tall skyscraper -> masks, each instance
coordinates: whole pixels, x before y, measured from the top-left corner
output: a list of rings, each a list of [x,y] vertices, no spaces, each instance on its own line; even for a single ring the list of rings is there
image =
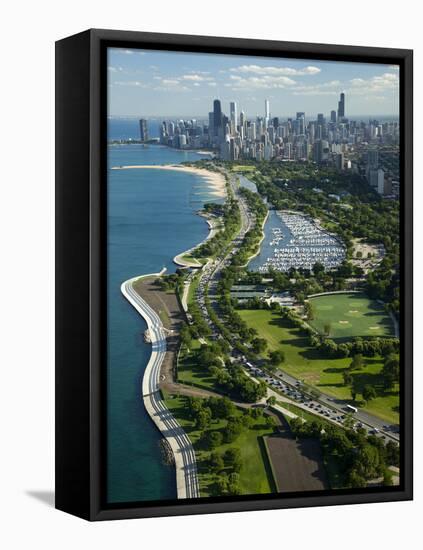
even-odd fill
[[[243,126],[245,125],[246,119],[244,111],[241,111],[240,114],[240,125]]]
[[[237,107],[236,102],[230,102],[230,116],[231,130],[233,134],[236,132],[238,124]]]
[[[140,119],[139,123],[140,129],[140,138],[141,142],[147,142],[149,138],[148,131],[148,124],[146,119]]]
[[[336,123],[337,119],[337,114],[335,110],[332,110],[330,114],[330,118],[332,123]]]
[[[269,121],[270,115],[270,103],[268,99],[266,99],[265,102],[265,118],[266,128]]]
[[[340,99],[338,103],[338,121],[341,121],[345,116],[345,94],[343,93],[340,94]]]
[[[336,155],[336,166],[337,170],[341,171],[344,170],[344,154],[341,152]]]
[[[296,114],[297,128],[297,133],[301,135],[305,134],[305,112],[297,112]]]
[[[222,123],[222,117],[221,104],[220,100],[216,99],[215,99],[213,103],[213,125],[214,135],[218,137],[221,133]]]
[[[323,114],[324,113],[318,113],[317,118],[317,124],[323,126],[325,125],[325,118]]]

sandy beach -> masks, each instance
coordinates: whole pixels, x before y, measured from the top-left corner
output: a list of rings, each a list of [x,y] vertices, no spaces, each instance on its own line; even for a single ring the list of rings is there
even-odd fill
[[[169,165],[137,165],[117,166],[110,168],[113,170],[140,169],[149,169],[170,170],[195,174],[205,179],[211,189],[211,193],[215,196],[221,198],[226,196],[226,184],[224,176],[219,173],[210,171],[205,169],[188,166],[178,165]]]

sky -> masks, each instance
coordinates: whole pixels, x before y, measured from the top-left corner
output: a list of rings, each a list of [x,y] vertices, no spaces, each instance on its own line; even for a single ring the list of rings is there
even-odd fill
[[[188,53],[116,48],[108,48],[108,115],[114,117],[182,117],[207,118],[214,99],[222,100],[222,111],[229,114],[229,101],[236,101],[238,113],[243,109],[248,119],[264,115],[264,100],[269,99],[271,116],[295,116],[296,111],[304,111],[307,118],[314,118],[318,112],[328,116],[331,110],[336,110],[340,92],[346,93],[346,117],[388,115],[399,116],[399,67],[394,65],[355,63],[214,54]]]

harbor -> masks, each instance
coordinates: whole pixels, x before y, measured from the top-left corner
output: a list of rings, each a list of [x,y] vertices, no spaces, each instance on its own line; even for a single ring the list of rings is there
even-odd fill
[[[265,236],[260,253],[249,265],[249,269],[265,273],[272,269],[282,272],[286,272],[293,268],[312,269],[316,263],[322,264],[326,270],[334,269],[340,265],[346,256],[344,247],[337,237],[322,229],[316,222],[306,215],[296,212],[271,210],[265,229]]]

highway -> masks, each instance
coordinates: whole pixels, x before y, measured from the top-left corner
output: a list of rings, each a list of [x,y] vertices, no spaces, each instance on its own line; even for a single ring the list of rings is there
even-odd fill
[[[254,217],[249,211],[244,199],[240,193],[235,178],[231,175],[230,182],[233,193],[239,204],[241,215],[241,228],[238,236],[234,239],[232,250],[223,257],[209,262],[203,268],[196,298],[209,324],[216,334],[218,330],[210,320],[205,305],[205,291],[207,288],[211,306],[219,318],[220,316],[219,307],[217,299],[217,286],[221,271],[225,267],[231,264],[231,252],[238,249],[246,233],[254,224]],[[339,424],[339,422],[332,420],[332,416],[344,416],[348,414],[346,408],[347,402],[340,400],[319,392],[319,397],[307,403],[302,403],[303,399],[292,398],[294,403],[304,410],[318,415],[327,417],[330,413],[329,419]],[[391,425],[375,416],[359,409],[353,416],[356,424],[361,423],[367,431],[385,439],[399,442],[400,436],[398,426]],[[289,388],[300,394],[305,394],[301,388],[303,382],[280,369],[276,375],[269,377],[281,381]],[[233,348],[232,350],[232,360],[239,361]],[[319,405],[323,407],[324,414],[320,413]],[[259,361],[257,366],[261,366],[265,362]],[[232,347],[233,342],[229,342]]]
[[[195,451],[189,438],[167,407],[161,395],[159,388],[161,366],[166,352],[166,339],[164,327],[158,315],[135,291],[132,283],[140,277],[123,282],[121,286],[122,294],[146,321],[150,335],[152,347],[150,359],[145,370],[142,383],[142,396],[147,411],[156,425],[171,447],[175,460],[177,498],[196,498],[200,497]]]

